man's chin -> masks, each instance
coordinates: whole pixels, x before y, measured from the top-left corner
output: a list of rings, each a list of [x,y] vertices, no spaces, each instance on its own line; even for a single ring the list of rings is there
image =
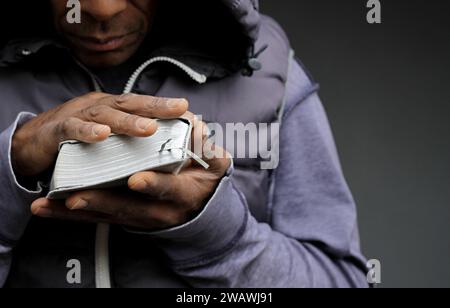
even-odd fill
[[[125,51],[118,51],[95,53],[86,53],[82,52],[77,54],[78,59],[85,65],[88,67],[101,68],[105,68],[117,66],[124,63],[129,59],[130,59],[135,52],[135,50],[127,50]]]

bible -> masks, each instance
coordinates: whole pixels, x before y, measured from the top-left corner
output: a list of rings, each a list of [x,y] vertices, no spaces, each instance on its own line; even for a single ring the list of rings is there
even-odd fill
[[[159,128],[153,136],[143,138],[118,135],[112,135],[107,139],[101,142],[93,144],[88,144],[76,141],[68,141],[61,143],[47,198],[52,199],[65,199],[72,193],[77,191],[94,189],[111,188],[126,185],[129,177],[139,172],[146,171],[170,172],[178,173],[189,158],[195,156],[189,149],[192,129],[191,123],[183,118],[173,120],[158,120]]]

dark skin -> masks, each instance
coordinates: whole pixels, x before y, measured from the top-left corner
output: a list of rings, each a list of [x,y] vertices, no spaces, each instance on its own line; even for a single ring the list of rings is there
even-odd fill
[[[66,1],[54,0],[50,0],[53,11],[55,29],[66,39],[74,54],[86,65],[90,67],[109,67],[118,65],[125,62],[136,52],[151,29],[153,20],[157,10],[159,0],[104,0],[100,1],[92,0],[80,0],[82,13],[81,24],[69,24],[66,18],[67,12],[66,5]]]
[[[197,120],[188,110],[188,102],[184,99],[172,99],[138,95],[115,96],[103,93],[91,93],[72,100],[39,115],[17,130],[13,137],[12,150],[13,167],[16,173],[23,177],[35,177],[49,169],[56,159],[59,143],[66,140],[78,140],[88,143],[102,142],[112,133],[138,137],[149,137],[158,130],[155,118],[168,119],[183,117],[189,119],[194,125],[192,142],[205,145],[213,154],[207,152],[207,157],[218,157],[207,160],[211,167],[206,170],[190,160],[179,175],[150,172],[142,172],[129,177],[127,189],[82,191],[75,193],[66,200],[57,201],[40,198],[30,206],[33,214],[41,217],[95,223],[104,223],[117,224],[149,230],[157,230],[180,225],[187,222],[204,207],[231,164],[229,156],[223,149],[207,143],[205,124]],[[138,50],[151,26],[157,5],[156,0],[81,0],[82,13],[82,25],[68,25],[65,18],[66,14],[65,1],[50,0],[53,8],[56,29],[67,41],[76,57],[87,66],[111,67],[125,62]]]

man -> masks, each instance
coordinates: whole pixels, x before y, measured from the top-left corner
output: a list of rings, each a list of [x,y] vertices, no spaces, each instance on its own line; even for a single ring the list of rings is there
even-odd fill
[[[259,14],[257,0],[201,0],[191,1],[169,0],[81,0],[81,24],[67,23],[66,1],[50,0],[54,29],[38,38],[15,40],[3,47],[0,60],[0,95],[3,106],[0,131],[0,285],[12,287],[186,287],[366,287],[365,263],[360,251],[354,202],[342,174],[329,126],[317,93],[318,87],[292,57],[286,36],[273,20]],[[204,125],[192,115],[202,115],[204,121],[224,125],[231,123],[280,125],[278,161],[272,170],[262,169],[263,157],[231,159],[226,154],[207,160],[211,167],[207,171],[192,163],[177,176],[153,172],[138,173],[128,180],[128,188],[77,192],[63,202],[45,199],[45,194],[60,142],[73,139],[89,143],[101,142],[112,133],[141,137],[150,136],[157,130],[156,118],[188,117],[202,133]],[[81,273],[79,281],[67,279],[71,260],[77,260]],[[247,138],[240,136],[237,141],[238,147],[249,145]],[[201,133],[193,136],[206,142],[208,136]],[[133,94],[121,95],[127,86]]]

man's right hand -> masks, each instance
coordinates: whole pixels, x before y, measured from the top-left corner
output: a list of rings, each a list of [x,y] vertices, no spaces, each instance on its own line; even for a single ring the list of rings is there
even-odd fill
[[[39,115],[18,129],[13,137],[12,146],[12,159],[14,171],[19,175],[25,177],[37,176],[50,168],[56,160],[59,144],[64,141],[71,140],[76,140],[88,143],[95,143],[107,139],[111,133],[120,134],[137,137],[147,137],[152,135],[156,132],[158,127],[155,119],[171,119],[181,117],[188,109],[188,102],[184,99],[171,99],[129,94],[117,96],[101,93],[91,93],[84,96],[77,98]]]

